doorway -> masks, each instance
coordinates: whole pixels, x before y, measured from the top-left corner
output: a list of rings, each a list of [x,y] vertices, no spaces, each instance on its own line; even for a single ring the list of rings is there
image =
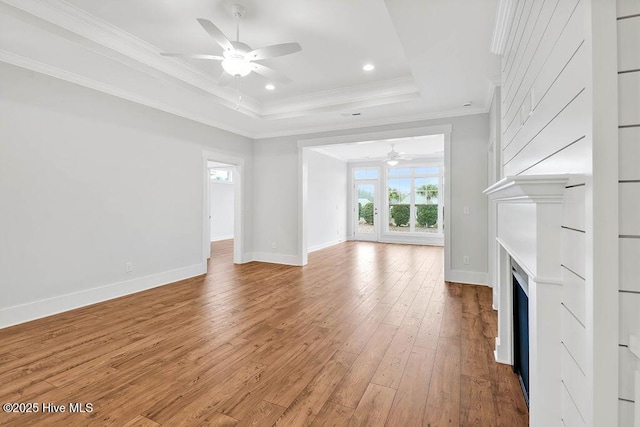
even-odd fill
[[[378,205],[378,180],[368,180],[355,180],[354,187],[354,194],[356,198],[353,204],[355,206],[353,218],[355,219],[355,224],[353,224],[354,232],[354,239],[364,241],[379,241],[379,234]]]
[[[312,150],[342,160],[347,164],[349,177],[348,198],[350,203],[347,236],[348,240],[360,240],[423,245],[445,245],[445,271],[450,271],[451,260],[448,228],[450,212],[446,207],[450,204],[450,156],[451,124],[439,125],[307,139],[298,141],[299,152],[298,189],[299,210],[298,249],[299,265],[306,265],[308,257],[308,201],[309,157]],[[407,191],[392,194],[387,189],[391,179],[402,178],[390,175],[403,167],[410,167],[411,185]],[[354,176],[354,168],[368,168],[378,170],[378,176],[358,179]],[[378,184],[367,183],[366,179],[373,179]]]
[[[234,209],[234,169],[232,165],[218,162],[208,161],[209,177],[209,204],[210,238],[211,246],[210,259],[220,260],[220,252],[227,253],[229,260],[231,260],[233,248],[235,214]]]
[[[203,160],[203,225],[202,246],[203,261],[207,262],[211,257],[211,243],[216,237],[222,240],[232,240],[233,254],[233,262],[239,264],[247,261],[244,252],[244,217],[243,213],[244,197],[244,159],[218,152],[204,151],[202,156]],[[225,199],[219,201],[226,206],[211,205],[218,194],[225,192]],[[232,188],[232,196],[228,193]],[[218,187],[224,184],[228,187]]]

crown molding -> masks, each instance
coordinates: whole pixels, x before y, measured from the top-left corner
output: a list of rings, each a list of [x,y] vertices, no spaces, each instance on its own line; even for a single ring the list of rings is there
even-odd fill
[[[180,59],[164,57],[159,55],[162,50],[105,21],[98,18],[62,0],[0,0],[4,3],[39,20],[31,20],[31,24],[44,29],[46,23],[53,24],[85,39],[73,38],[73,42],[77,43],[86,48],[93,49],[87,42],[91,42],[119,53],[142,64],[211,94],[226,102],[220,102],[229,108],[236,103],[237,95],[234,91],[218,85],[215,79],[210,75]],[[261,115],[261,105],[256,99],[243,95],[243,112],[255,117]],[[62,33],[57,34],[64,37]]]
[[[420,113],[411,115],[399,116],[384,118],[380,118],[369,120],[359,120],[349,123],[339,123],[314,127],[297,128],[280,131],[268,132],[262,132],[255,135],[255,139],[262,139],[291,136],[304,135],[316,133],[345,130],[388,125],[423,121],[480,114],[485,114],[489,112],[489,108],[484,107],[480,108],[461,108],[452,110],[437,112]]]
[[[491,52],[498,55],[502,55],[504,52],[505,46],[510,24],[512,20],[514,11],[514,0],[499,0],[497,9],[493,34],[491,44]]]
[[[236,127],[229,126],[224,123],[213,120],[207,117],[198,115],[167,104],[150,99],[120,88],[97,81],[81,75],[77,74],[12,53],[4,50],[0,50],[0,61],[66,81],[104,93],[143,105],[214,127],[243,136],[254,139],[256,136]]]
[[[359,108],[404,101],[410,98],[419,97],[418,88],[412,77],[403,77],[384,81],[357,85],[286,98],[263,104],[262,112],[265,119],[274,119],[299,116],[311,113],[350,109],[355,105]]]
[[[212,76],[178,58],[163,57],[159,55],[162,50],[147,42],[62,0],[0,0],[3,3],[18,11],[38,19],[30,19],[29,23],[42,29],[52,24],[69,32],[55,32],[60,36],[71,40],[84,47],[137,70],[155,76],[150,70],[158,71],[178,81],[178,84],[186,84],[202,90],[215,97],[215,101],[229,109],[235,109],[237,94],[229,88],[219,86]],[[240,112],[254,118],[270,120],[297,117],[331,111],[368,107],[406,101],[419,96],[416,86],[412,78],[408,77],[297,96],[265,104],[252,97],[244,95]],[[110,51],[116,52],[133,61],[132,63],[105,52],[105,48]],[[139,67],[136,62],[150,68]]]

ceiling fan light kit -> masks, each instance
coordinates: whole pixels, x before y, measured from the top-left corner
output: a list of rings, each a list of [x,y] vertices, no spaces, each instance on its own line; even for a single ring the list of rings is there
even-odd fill
[[[280,72],[253,61],[258,61],[292,54],[301,51],[301,46],[297,43],[286,43],[269,46],[253,50],[245,43],[240,42],[240,20],[245,12],[245,8],[237,4],[232,6],[232,13],[237,18],[236,29],[236,41],[230,41],[218,27],[207,19],[200,18],[196,19],[204,29],[224,51],[222,56],[202,54],[160,53],[164,56],[191,58],[220,61],[224,72],[217,82],[222,85],[228,83],[228,76],[239,77],[244,77],[254,72],[270,80],[274,80],[283,83],[290,83],[290,79]]]

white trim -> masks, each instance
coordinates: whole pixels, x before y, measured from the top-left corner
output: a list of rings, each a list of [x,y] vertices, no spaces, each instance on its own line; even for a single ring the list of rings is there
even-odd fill
[[[323,243],[309,247],[308,250],[309,253],[313,252],[327,248],[337,245],[346,241],[347,240],[346,236],[339,239]]]
[[[450,189],[451,183],[450,164],[451,166],[450,152],[452,125],[447,123],[442,125],[426,126],[371,132],[316,138],[298,139],[298,150],[298,257],[301,261],[301,265],[306,265],[308,252],[307,243],[307,228],[306,224],[307,210],[307,171],[308,167],[307,152],[312,147],[319,146],[350,143],[373,140],[443,134],[445,150],[444,162],[445,172],[445,206],[450,206],[451,200]],[[444,235],[445,257],[445,281],[451,269],[451,262],[450,233],[445,231]],[[353,181],[352,169],[350,166],[349,171],[350,176],[349,181],[348,196],[353,199],[352,187]],[[445,209],[445,224],[450,224],[450,209]],[[348,228],[347,231],[349,240],[353,240],[353,230]],[[351,218],[353,209],[349,208]],[[347,223],[352,224],[352,220]]]
[[[450,133],[452,129],[452,125],[448,124],[446,125],[426,126],[407,128],[392,130],[377,131],[343,135],[315,138],[303,138],[298,141],[298,147],[308,147],[341,144],[388,139],[443,134]]]
[[[447,282],[451,282],[468,284],[488,286],[488,274],[485,272],[480,272],[457,270],[450,270]]]
[[[363,128],[365,127],[407,123],[487,113],[489,108],[460,109],[438,112],[420,113],[412,115],[371,119],[372,120],[357,120],[347,123],[341,122],[311,127],[296,128],[291,126],[279,131],[255,132],[249,131],[245,128],[231,126],[196,113],[154,100],[136,93],[111,85],[56,67],[33,60],[4,50],[0,50],[0,61],[66,81],[123,99],[198,122],[245,137],[255,139],[261,139],[290,136],[298,136],[316,133]]]
[[[344,130],[363,128],[367,127],[409,123],[430,120],[441,119],[445,119],[453,117],[466,116],[488,113],[489,108],[472,108],[459,109],[437,112],[421,113],[410,115],[391,117],[381,117],[369,120],[362,120],[362,116],[354,121],[349,123],[334,123],[315,127],[299,128],[288,128],[285,130],[259,133],[253,137],[257,139],[290,136],[301,136],[307,134]]]
[[[426,236],[416,236],[415,234],[407,235],[403,235],[399,233],[394,233],[391,232],[387,233],[382,233],[378,241],[381,243],[405,244],[429,246],[444,246],[444,235],[440,234],[435,235],[431,235],[428,233],[422,233]]]
[[[252,260],[256,262],[272,263],[277,264],[289,265],[294,266],[302,266],[301,258],[298,256],[285,254],[269,253],[261,252],[257,252],[252,254]]]
[[[230,109],[235,109],[237,94],[231,89],[219,86],[213,76],[181,59],[160,57],[161,49],[73,5],[62,0],[1,0],[5,3],[37,19],[29,18],[29,23],[39,28],[48,29],[45,23],[50,23],[69,31],[56,33],[57,35],[98,53],[105,54],[104,49],[96,49],[97,46],[116,52],[130,59],[208,93],[216,97],[217,102]],[[242,113],[256,118],[262,105],[255,99],[244,95]],[[110,55],[104,55],[129,67],[133,65]],[[136,69],[149,74],[146,70],[136,67]],[[20,18],[25,19],[23,13]],[[74,34],[82,37],[73,37]]]
[[[247,262],[244,250],[245,222],[244,208],[245,202],[245,159],[240,157],[220,152],[209,150],[202,150],[203,176],[203,224],[203,234],[202,238],[203,252],[203,258],[206,262],[207,255],[210,251],[210,230],[209,203],[207,203],[209,195],[209,186],[211,181],[209,174],[208,161],[215,161],[233,166],[234,190],[234,263],[239,264]]]
[[[251,138],[252,135],[240,128],[229,126],[221,122],[215,121],[207,117],[201,116],[175,107],[175,106],[159,102],[124,89],[114,86],[59,68],[46,64],[0,49],[0,61],[69,82],[139,104],[181,117],[185,118],[243,136]]]
[[[510,25],[513,17],[514,7],[514,0],[499,0],[498,6],[497,8],[495,22],[491,44],[491,52],[498,55],[503,55],[505,47]]]
[[[112,60],[148,74],[159,71],[181,84],[197,88],[213,96],[213,102],[231,110],[236,110],[235,91],[219,86],[211,75],[179,58],[166,58],[159,55],[161,49],[128,33],[117,27],[88,13],[84,10],[61,0],[3,0],[11,13],[27,16],[31,25],[46,29],[47,24],[52,24],[67,31],[55,33],[59,37],[70,40],[85,48],[101,54]],[[307,94],[270,103],[264,103],[255,98],[244,96],[243,106],[238,112],[250,117],[266,120],[303,116],[320,113],[344,111],[380,105],[386,105],[421,98],[413,79],[408,77]],[[289,128],[273,132],[247,134],[242,129],[232,130],[227,126],[220,124],[213,126],[252,138],[264,138],[297,135],[324,131],[355,128],[373,125],[398,123],[487,112],[489,105],[477,108],[463,108],[446,111],[363,121],[357,120],[346,124],[341,122],[314,128],[300,129]],[[210,125],[211,119],[196,119],[197,113],[178,114],[175,109],[172,113]],[[129,92],[124,98],[139,102],[144,99],[138,95]],[[142,104],[157,108],[161,103],[148,101]],[[126,93],[120,88],[113,88],[113,92]],[[71,81],[69,75],[65,79]],[[85,82],[91,80],[84,77]]]
[[[234,235],[232,234],[230,235],[218,236],[212,239],[211,242],[216,242],[225,240],[229,240],[234,238]]]
[[[418,88],[412,77],[404,77],[389,80],[359,84],[344,88],[334,89],[286,98],[275,101],[264,103],[262,113],[264,119],[275,119],[307,115],[311,112],[318,111],[325,112],[329,109],[334,110],[338,107],[352,109],[378,105],[384,100],[383,104],[387,104],[407,99],[407,95],[419,96]]]
[[[157,287],[205,274],[207,270],[206,262],[124,281],[110,284],[50,298],[6,308],[0,310],[0,328],[3,328],[41,318],[94,304]]]
[[[298,202],[298,256],[300,260],[300,265],[307,265],[308,261],[308,223],[307,219],[308,203],[308,166],[309,150],[301,147],[302,148],[298,148]]]

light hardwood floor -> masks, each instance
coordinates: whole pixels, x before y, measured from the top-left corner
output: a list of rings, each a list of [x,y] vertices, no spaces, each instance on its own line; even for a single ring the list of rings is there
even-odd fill
[[[489,288],[443,282],[443,253],[442,248],[350,242],[310,254],[307,268],[257,263],[233,266],[231,241],[215,243],[208,276],[191,279],[10,328],[0,330],[0,402],[93,403],[92,413],[62,413],[0,414],[0,425],[94,425],[141,426],[171,425],[342,426],[527,426],[528,412],[511,367],[494,363],[492,351],[497,322]]]

